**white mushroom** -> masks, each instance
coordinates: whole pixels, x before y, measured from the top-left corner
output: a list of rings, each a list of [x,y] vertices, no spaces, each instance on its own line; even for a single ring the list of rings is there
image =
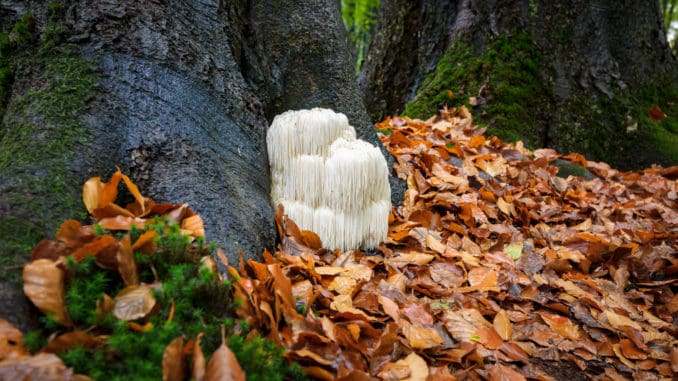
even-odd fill
[[[271,198],[274,205],[282,203],[288,216],[295,221],[300,228],[316,232],[326,247],[347,250],[359,247],[373,248],[386,238],[390,208],[390,193],[387,164],[379,149],[364,141],[356,139],[355,129],[349,125],[345,115],[326,109],[315,108],[311,110],[288,111],[275,117],[267,133],[267,144],[271,173]]]

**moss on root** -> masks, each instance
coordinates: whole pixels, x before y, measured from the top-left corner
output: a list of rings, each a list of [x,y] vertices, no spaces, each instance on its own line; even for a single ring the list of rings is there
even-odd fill
[[[93,95],[98,76],[93,65],[82,57],[79,48],[62,44],[57,33],[38,39],[32,28],[26,25],[15,26],[11,33],[16,35],[2,50],[2,59],[0,63],[0,80],[3,68],[12,74],[12,80],[0,83],[0,100],[5,102],[0,139],[0,176],[3,180],[3,194],[0,198],[4,214],[0,223],[0,241],[3,245],[3,261],[10,264],[23,263],[29,249],[45,236],[54,232],[59,221],[65,218],[85,218],[86,214],[78,193],[81,181],[69,170],[69,166],[76,154],[77,147],[86,143],[89,138],[87,128],[78,120]],[[25,24],[33,18],[22,16],[16,25]],[[54,29],[55,20],[51,18],[44,30]],[[11,276],[11,281],[18,280],[18,276]]]
[[[522,32],[510,37],[503,35],[487,39],[487,48],[482,52],[462,41],[454,42],[438,63],[436,69],[425,80],[415,99],[405,107],[403,114],[419,118],[426,118],[435,113],[443,104],[453,105],[469,104],[469,97],[476,97],[479,102],[487,102],[473,113],[476,121],[489,127],[490,132],[506,140],[522,140],[532,147],[539,146],[545,126],[546,114],[548,110],[547,98],[551,91],[550,84],[542,79],[540,74],[541,54],[528,35]]]
[[[531,149],[546,146],[552,147],[563,153],[576,152],[584,154],[588,159],[607,162],[622,169],[642,168],[655,163],[670,165],[678,163],[678,83],[659,74],[654,82],[634,91],[613,84],[610,97],[592,91],[576,90],[564,100],[554,94],[551,63],[544,59],[530,36],[524,33],[516,33],[511,36],[503,35],[487,38],[483,50],[461,40],[454,42],[439,61],[435,70],[425,79],[414,100],[407,105],[402,114],[424,119],[436,113],[443,105],[456,106],[463,104],[469,106],[469,97],[475,97],[480,104],[473,108],[474,118],[479,125],[487,126],[490,133],[509,141],[523,140]],[[658,105],[668,116],[659,122],[648,117],[648,111]],[[567,27],[563,27],[563,44],[568,41]]]

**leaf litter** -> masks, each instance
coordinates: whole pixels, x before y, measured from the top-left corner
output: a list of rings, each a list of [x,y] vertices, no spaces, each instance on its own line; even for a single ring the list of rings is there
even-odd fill
[[[240,305],[236,314],[254,330],[286,349],[288,359],[301,365],[308,375],[319,380],[445,380],[468,379],[511,380],[559,378],[552,368],[568,362],[590,379],[672,379],[678,371],[678,333],[676,329],[678,268],[678,167],[654,167],[638,172],[621,172],[576,154],[562,155],[550,149],[527,150],[521,143],[507,144],[475,127],[469,110],[448,108],[426,121],[394,117],[376,124],[383,143],[396,158],[395,173],[409,184],[403,203],[391,211],[388,239],[372,256],[359,250],[326,250],[315,233],[301,230],[278,207],[275,217],[281,242],[274,254],[265,250],[262,262],[251,261],[228,267]],[[143,227],[154,215],[163,215],[180,224],[184,235],[204,237],[203,221],[185,205],[157,204],[142,195],[130,179],[118,170],[107,184],[94,177],[83,186],[83,202],[102,228],[123,232],[116,236],[95,234],[93,225],[83,226],[75,220],[65,221],[53,239],[37,244],[24,270],[25,292],[37,307],[67,327],[71,322],[63,300],[64,255],[72,255],[77,261],[92,255],[100,266],[118,271],[127,287],[112,298],[104,294],[96,306],[99,314],[113,313],[119,320],[134,320],[152,313],[155,301],[150,290],[158,285],[140,284],[131,252],[153,253],[155,241],[151,230],[132,243],[126,231]],[[31,357],[23,346],[21,332],[0,319],[0,373],[19,377],[48,374],[60,379],[88,379],[72,373],[53,353],[75,345],[101,345],[102,338],[77,331],[56,336],[43,352]],[[200,349],[201,335],[194,339],[178,338],[168,345],[163,360],[164,378],[182,379],[184,360],[190,355],[194,379],[245,379],[240,366],[223,343],[207,365]],[[596,178],[557,177],[556,159],[564,159],[587,168]],[[125,183],[135,201],[124,207],[115,204],[119,182]],[[227,265],[224,255],[218,251],[216,259]],[[148,327],[129,321],[142,331]],[[204,265],[217,267],[213,259]]]
[[[655,167],[635,172],[620,172],[603,163],[588,161],[579,154],[562,155],[550,149],[527,150],[522,143],[508,144],[474,126],[468,109],[446,109],[427,121],[390,117],[376,125],[383,143],[396,158],[395,173],[408,184],[404,202],[392,210],[388,239],[373,256],[358,250],[344,252],[321,249],[310,231],[302,235],[280,207],[275,216],[283,240],[275,253],[265,253],[263,263],[249,262],[229,270],[240,277],[235,287],[244,302],[238,313],[263,334],[287,348],[287,358],[297,362],[313,377],[324,380],[428,380],[481,379],[493,380],[558,379],[557,364],[569,363],[590,379],[672,379],[678,367],[676,318],[678,310],[678,167]],[[596,178],[558,177],[557,158],[586,167]]]

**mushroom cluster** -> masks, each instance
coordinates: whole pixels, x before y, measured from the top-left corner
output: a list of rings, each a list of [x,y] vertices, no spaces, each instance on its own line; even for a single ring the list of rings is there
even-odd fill
[[[380,150],[367,142],[356,138],[356,134],[345,115],[328,109],[315,108],[310,110],[288,111],[275,117],[267,133],[267,144],[271,175],[271,197],[273,205],[282,204],[288,217],[295,221],[300,228],[313,231],[321,238],[325,247],[346,250],[360,247],[367,249],[375,247],[387,237],[388,217],[391,207],[387,164]]]

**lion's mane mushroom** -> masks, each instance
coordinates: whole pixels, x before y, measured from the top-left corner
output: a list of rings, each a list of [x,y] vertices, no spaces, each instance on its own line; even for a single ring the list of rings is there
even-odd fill
[[[316,232],[326,247],[347,250],[358,247],[373,248],[386,238],[389,212],[391,208],[387,164],[379,149],[364,141],[357,139],[354,128],[349,125],[346,116],[328,109],[315,108],[310,110],[288,111],[275,117],[267,133],[267,144],[271,173],[271,198],[274,205],[282,204],[288,216],[303,229]]]

